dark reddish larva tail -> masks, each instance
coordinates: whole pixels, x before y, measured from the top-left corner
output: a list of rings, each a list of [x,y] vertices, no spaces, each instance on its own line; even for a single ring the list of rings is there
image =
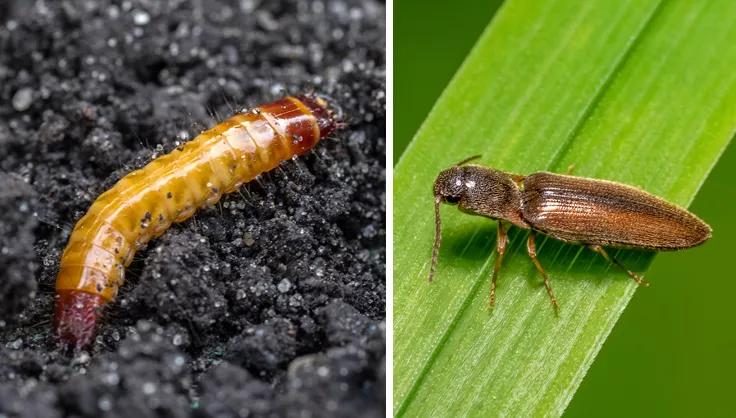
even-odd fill
[[[57,291],[57,297],[58,297],[55,309],[54,318],[55,333],[59,342],[66,346],[77,349],[81,348],[89,344],[92,340],[94,336],[96,323],[101,313],[101,308],[107,301],[101,296],[81,291],[72,290],[70,291]]]
[[[146,166],[127,175],[97,199],[76,225],[62,256],[56,282],[57,298],[54,316],[55,335],[62,344],[76,348],[85,347],[94,337],[95,327],[103,306],[114,299],[123,280],[125,269],[130,263],[136,250],[164,232],[172,223],[186,220],[200,207],[215,204],[223,194],[231,192],[260,174],[275,168],[283,161],[308,152],[323,138],[331,134],[339,125],[335,112],[324,98],[313,96],[296,96],[259,106],[247,112],[237,114],[199,135],[183,147],[156,159]]]

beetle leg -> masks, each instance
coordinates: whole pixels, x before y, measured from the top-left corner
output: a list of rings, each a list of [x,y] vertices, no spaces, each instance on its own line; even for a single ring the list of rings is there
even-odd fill
[[[495,301],[495,291],[497,278],[505,252],[505,250],[508,239],[506,231],[502,221],[498,221],[497,236],[497,251],[498,255],[495,261],[494,269],[492,274],[491,281],[489,299],[489,307],[493,308]]]
[[[591,250],[603,256],[607,261],[612,263],[619,268],[624,271],[639,285],[648,286],[649,282],[645,280],[640,276],[626,268],[624,265],[615,258],[609,255],[603,247],[599,245],[587,245]]]
[[[539,272],[543,276],[544,282],[547,292],[549,296],[554,309],[555,313],[559,314],[559,307],[555,296],[551,287],[549,279],[547,274],[541,265],[536,256],[535,237],[536,233],[532,230],[529,235],[527,242],[527,247],[528,253],[532,261]]]
[[[569,164],[565,173],[565,175],[572,175],[575,167],[575,163],[570,163],[572,164]]]

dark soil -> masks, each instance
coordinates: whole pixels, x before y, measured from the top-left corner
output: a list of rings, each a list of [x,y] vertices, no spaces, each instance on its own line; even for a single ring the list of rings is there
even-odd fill
[[[54,417],[69,416],[183,417],[320,416],[384,416],[385,394],[385,5],[374,1],[172,0],[96,1],[7,0],[0,2],[0,416]],[[97,339],[87,351],[67,354],[55,345],[50,323],[59,258],[73,226],[97,196],[126,174],[241,108],[311,90],[331,96],[341,105],[348,126],[304,157],[284,165],[167,232],[138,253],[118,298],[106,311]]]

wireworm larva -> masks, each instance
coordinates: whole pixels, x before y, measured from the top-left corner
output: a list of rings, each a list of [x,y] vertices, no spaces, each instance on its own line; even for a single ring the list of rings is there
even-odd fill
[[[102,307],[113,300],[124,279],[125,268],[130,264],[136,251],[150,240],[163,234],[172,223],[185,221],[200,207],[215,204],[223,194],[232,192],[260,174],[275,168],[283,161],[305,153],[336,129],[339,124],[335,112],[321,96],[300,96],[285,98],[235,115],[204,132],[183,146],[154,160],[144,167],[125,176],[95,200],[87,212],[75,225],[61,259],[56,285],[57,298],[54,316],[54,332],[61,344],[81,349],[92,340]]]

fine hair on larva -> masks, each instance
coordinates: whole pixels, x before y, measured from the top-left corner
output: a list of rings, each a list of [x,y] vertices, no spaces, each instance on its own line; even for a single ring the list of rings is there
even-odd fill
[[[281,163],[306,153],[341,126],[339,112],[333,101],[321,96],[311,95],[288,96],[274,102],[257,106],[245,112],[239,112],[217,124],[167,154],[160,155],[145,166],[126,175],[94,201],[86,213],[75,225],[62,256],[55,286],[57,295],[54,317],[54,333],[59,342],[68,347],[79,349],[89,344],[95,335],[95,328],[104,306],[114,300],[120,287],[124,283],[125,269],[130,265],[137,250],[165,232],[171,224],[186,221],[199,208],[216,204],[224,194],[239,191],[241,186],[278,167]]]

